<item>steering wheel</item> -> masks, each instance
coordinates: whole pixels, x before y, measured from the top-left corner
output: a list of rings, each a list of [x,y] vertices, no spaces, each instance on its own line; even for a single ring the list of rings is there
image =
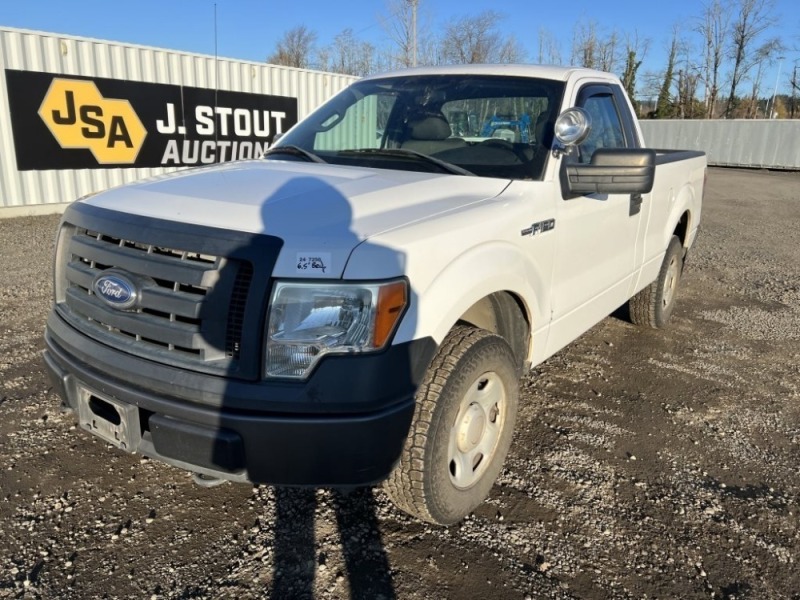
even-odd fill
[[[492,146],[500,148],[507,150],[516,154],[515,149],[513,144],[507,140],[503,138],[491,138],[482,141],[480,145],[488,146]]]
[[[524,163],[528,161],[518,150],[514,145],[514,144],[503,138],[491,138],[482,141],[479,145],[485,147],[495,148],[510,153],[514,158],[516,163]]]

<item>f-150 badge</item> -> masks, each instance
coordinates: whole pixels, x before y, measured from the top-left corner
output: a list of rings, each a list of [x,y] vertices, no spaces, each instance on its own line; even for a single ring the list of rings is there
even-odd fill
[[[543,221],[537,222],[532,224],[531,227],[525,229],[521,231],[521,236],[534,236],[538,234],[547,232],[553,230],[555,227],[555,219],[549,219]]]

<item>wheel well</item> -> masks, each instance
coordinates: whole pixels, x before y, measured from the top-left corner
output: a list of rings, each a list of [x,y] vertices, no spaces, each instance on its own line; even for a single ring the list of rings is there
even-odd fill
[[[496,292],[480,300],[474,304],[460,317],[459,322],[481,328],[501,336],[507,341],[515,356],[520,376],[523,372],[528,360],[531,327],[527,313],[521,300],[514,294],[507,292]]]
[[[672,235],[678,236],[682,246],[686,247],[687,239],[689,228],[689,222],[690,216],[688,211],[683,213],[683,214]]]

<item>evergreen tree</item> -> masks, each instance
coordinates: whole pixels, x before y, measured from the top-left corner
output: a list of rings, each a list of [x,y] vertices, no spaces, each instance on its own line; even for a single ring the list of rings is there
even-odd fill
[[[674,78],[674,71],[677,53],[678,43],[676,34],[674,35],[670,49],[667,67],[659,94],[655,112],[655,117],[661,119],[673,117],[674,108],[671,95],[671,90]]]

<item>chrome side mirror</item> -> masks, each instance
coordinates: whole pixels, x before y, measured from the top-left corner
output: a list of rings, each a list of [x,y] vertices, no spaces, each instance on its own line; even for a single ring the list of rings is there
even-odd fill
[[[562,112],[556,120],[554,127],[554,135],[558,144],[554,147],[553,152],[556,157],[569,153],[571,149],[586,140],[591,131],[592,127],[591,117],[588,112],[581,108],[577,107],[572,107]]]

